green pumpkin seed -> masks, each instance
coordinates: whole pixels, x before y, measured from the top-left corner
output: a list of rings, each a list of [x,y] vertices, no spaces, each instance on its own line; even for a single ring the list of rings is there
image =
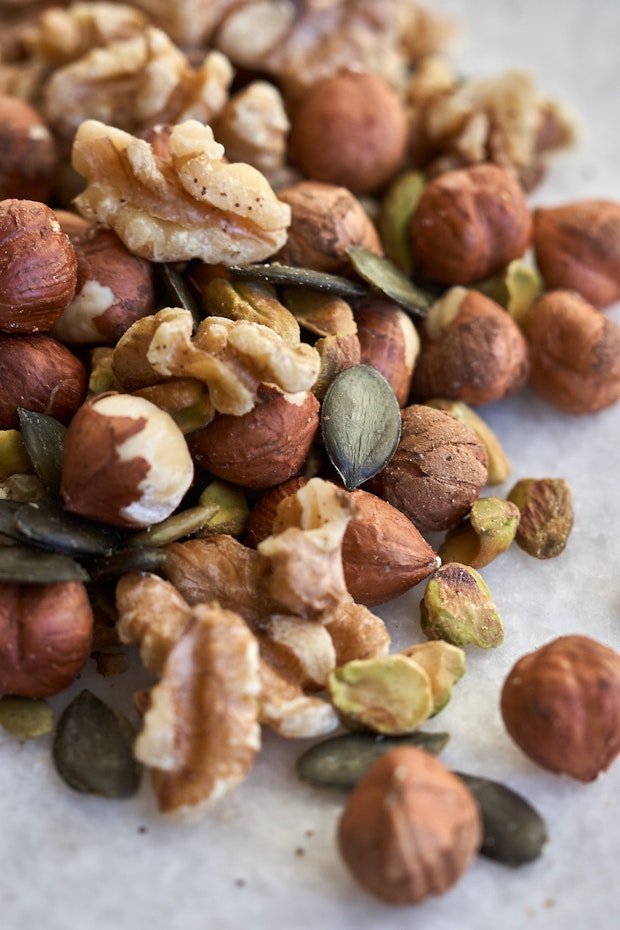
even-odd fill
[[[326,452],[348,490],[353,490],[383,469],[391,459],[399,443],[402,426],[399,404],[392,389],[384,377],[375,369],[367,365],[358,365],[344,370],[333,379],[325,395],[321,415],[321,430]]]
[[[18,408],[20,428],[23,441],[35,471],[48,493],[58,497],[61,480],[63,447],[66,427],[53,417],[45,414]]]
[[[393,262],[361,246],[351,246],[345,250],[357,274],[372,286],[397,303],[410,314],[419,317],[425,317],[435,299],[434,295],[417,287]]]
[[[157,573],[165,563],[166,555],[161,549],[148,546],[138,547],[133,548],[125,548],[117,550],[110,555],[101,557],[92,561],[88,566],[90,578],[97,581],[117,577],[128,572],[140,572]]]
[[[13,539],[23,541],[23,536],[19,531],[16,524],[16,515],[23,506],[22,502],[4,499],[0,499],[0,533]]]
[[[12,735],[21,740],[39,737],[51,732],[53,728],[53,711],[47,702],[41,699],[35,699],[19,696],[6,695],[0,699],[0,725]]]
[[[73,790],[115,798],[125,798],[134,795],[139,787],[142,768],[133,756],[132,749],[136,734],[134,727],[122,714],[99,699],[91,691],[83,690],[68,706],[60,717],[53,742],[53,761],[60,776]]]
[[[15,516],[15,524],[22,537],[35,545],[45,549],[75,556],[86,555],[104,555],[114,550],[120,544],[120,535],[111,528],[67,512],[53,502],[40,501],[23,504]]]
[[[171,306],[182,308],[190,312],[196,326],[200,323],[204,316],[201,312],[195,292],[182,273],[171,265],[163,262],[158,268],[163,286]]]
[[[449,734],[440,732],[434,733],[417,730],[413,733],[397,737],[387,737],[369,733],[350,733],[330,738],[315,745],[301,755],[296,762],[296,773],[301,780],[320,787],[335,787],[347,790],[352,789],[369,768],[383,753],[398,746],[409,745],[417,746],[438,755],[449,740]]]
[[[359,283],[337,275],[293,266],[288,266],[277,263],[269,264],[231,265],[226,269],[231,278],[237,280],[260,281],[275,285],[304,287],[334,294],[347,298],[363,297],[368,295],[368,288]]]
[[[522,796],[500,783],[486,778],[455,772],[458,777],[468,786],[479,806],[483,823],[483,842],[480,853],[499,862],[513,866],[518,866],[532,861],[540,856],[548,839],[547,829],[541,816]]]
[[[26,545],[17,545],[0,547],[0,581],[5,581],[17,583],[37,583],[44,584],[68,581],[89,581],[89,573],[73,559],[61,553],[49,552]]]

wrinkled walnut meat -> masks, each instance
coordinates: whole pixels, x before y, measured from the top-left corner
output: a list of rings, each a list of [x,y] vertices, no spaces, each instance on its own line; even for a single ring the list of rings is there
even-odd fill
[[[78,128],[73,147],[73,166],[89,183],[76,200],[77,209],[86,218],[103,222],[111,227],[132,253],[156,262],[173,262],[199,258],[208,263],[254,262],[267,258],[285,244],[291,209],[278,200],[263,175],[251,166],[242,163],[226,164],[223,160],[224,148],[215,142],[211,128],[193,119],[172,127],[168,141],[169,158],[156,153],[148,142],[94,120],[87,120]]]

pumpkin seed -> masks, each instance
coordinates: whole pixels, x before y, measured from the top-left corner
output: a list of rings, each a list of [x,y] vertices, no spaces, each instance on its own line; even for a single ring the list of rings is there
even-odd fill
[[[18,408],[20,428],[23,441],[35,471],[48,493],[54,496],[59,496],[61,478],[63,447],[66,427],[52,416],[45,414]]]
[[[114,550],[120,543],[119,534],[109,527],[64,511],[61,507],[51,502],[39,501],[34,503],[23,504],[15,516],[15,524],[22,536],[33,544],[45,549],[75,556],[86,555],[104,555]]]
[[[9,546],[0,547],[0,581],[6,581],[18,583],[38,583],[43,584],[70,581],[89,581],[89,575],[84,568],[71,558],[61,553],[49,552],[26,545],[17,544]]]
[[[454,773],[468,786],[479,806],[483,823],[483,842],[479,853],[510,866],[518,866],[532,861],[540,856],[548,838],[546,826],[540,814],[520,795],[501,783],[482,777],[456,772]]]
[[[182,273],[171,265],[163,262],[159,267],[159,272],[163,285],[171,306],[182,308],[190,312],[196,327],[204,317],[200,310],[195,292]]]
[[[330,738],[315,745],[301,755],[296,762],[296,773],[300,779],[316,786],[336,787],[348,790],[352,789],[369,768],[383,753],[397,746],[412,745],[420,747],[434,754],[439,754],[449,740],[449,734],[442,732],[425,732],[419,730],[404,736],[392,737],[380,736],[370,733],[350,733]]]
[[[60,776],[73,790],[115,798],[125,798],[134,795],[139,787],[142,768],[133,756],[132,749],[136,734],[134,727],[122,714],[99,699],[91,691],[83,690],[66,708],[59,719],[53,743],[53,761]]]
[[[18,696],[6,695],[0,699],[0,725],[8,732],[20,740],[34,738],[50,733],[53,728],[53,713],[49,704],[45,700]]]
[[[363,297],[368,295],[368,288],[358,282],[333,274],[292,266],[288,266],[277,263],[269,264],[231,265],[226,269],[231,278],[236,280],[261,281],[275,285],[307,287],[341,296],[346,298]]]
[[[18,501],[4,499],[0,499],[0,533],[13,539],[23,541],[23,536],[19,531],[16,524],[16,516],[20,509],[24,506],[22,502]]]
[[[96,581],[119,576],[127,572],[144,572],[155,573],[162,568],[166,558],[165,552],[158,548],[149,546],[120,549],[109,555],[93,560],[88,566],[89,576]]]
[[[321,430],[326,452],[348,490],[353,490],[383,469],[391,459],[399,443],[402,425],[399,405],[392,389],[384,377],[375,369],[367,365],[358,365],[344,370],[333,379],[325,395],[321,415]]]
[[[373,287],[397,303],[412,315],[419,317],[425,317],[435,299],[435,295],[418,287],[391,261],[361,246],[349,246],[346,251],[353,267],[359,276]]]

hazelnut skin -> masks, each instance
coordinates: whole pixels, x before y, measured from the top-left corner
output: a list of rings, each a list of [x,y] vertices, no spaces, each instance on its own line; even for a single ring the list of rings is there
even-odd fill
[[[59,153],[54,137],[37,111],[27,101],[8,95],[0,95],[0,200],[8,198],[29,199],[46,203],[50,200],[59,174]]]
[[[486,163],[447,172],[431,180],[423,190],[411,221],[411,233],[414,264],[418,272],[429,280],[448,285],[470,283],[493,275],[514,259],[522,256],[530,244],[532,229],[532,217],[525,194],[513,172],[490,163]]]
[[[290,158],[308,178],[343,186],[357,194],[369,193],[385,185],[404,162],[408,141],[408,130],[405,110],[397,95],[382,77],[376,73],[343,71],[314,85],[296,106],[292,115],[289,148]]]
[[[59,693],[73,682],[88,659],[92,643],[93,615],[86,590],[82,582],[65,582],[53,584],[28,584],[0,583],[0,694],[12,694],[35,698],[42,698]]]
[[[523,752],[537,764],[553,772],[567,774],[583,782],[593,781],[601,771],[606,770],[620,751],[620,653],[586,636],[570,634],[558,638],[519,659],[507,676],[501,694],[501,711],[507,731]]]
[[[409,315],[391,300],[373,296],[354,303],[353,308],[361,354],[360,362],[376,368],[386,379],[392,388],[401,407],[405,406],[409,398],[414,368],[420,349],[420,341],[418,333]]]

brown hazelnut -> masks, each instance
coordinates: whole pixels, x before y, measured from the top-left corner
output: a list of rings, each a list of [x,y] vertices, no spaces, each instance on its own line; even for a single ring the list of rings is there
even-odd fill
[[[533,245],[537,264],[548,288],[564,288],[578,291],[585,299],[598,307],[604,307],[620,299],[620,203],[604,200],[585,200],[551,208],[539,208],[534,212]]]
[[[368,193],[385,185],[404,161],[408,139],[407,119],[403,105],[395,92],[378,73],[343,71],[314,85],[294,108],[289,139],[289,156],[308,178],[344,186],[356,194]]]
[[[414,372],[412,389],[415,397],[422,400],[440,397],[458,400],[473,406],[478,406],[500,399],[517,391],[526,383],[529,369],[527,342],[515,321],[493,300],[476,291],[471,291],[459,286],[451,288],[431,309],[421,328],[421,351]]]
[[[27,200],[9,199],[0,202],[0,329],[6,332],[31,333],[49,329],[59,318],[74,295],[77,281],[77,262],[74,250],[66,234],[62,231],[53,211],[43,203]]]
[[[472,863],[482,843],[482,824],[478,805],[469,789],[433,755],[421,749],[409,746],[389,750],[378,759],[358,783],[350,797],[338,825],[338,844],[344,860],[356,878],[367,891],[385,902],[402,905],[418,903],[430,896],[443,894],[453,886]]]
[[[366,489],[387,501],[403,513],[422,531],[439,531],[452,528],[461,522],[478,496],[486,481],[488,456],[484,444],[473,430],[444,411],[421,405],[412,405],[402,410],[402,433],[400,442],[394,455],[386,467],[366,484]]]
[[[22,407],[28,410],[48,414],[65,423],[70,419],[84,399],[87,387],[87,376],[82,362],[67,348],[48,334],[14,335],[0,333],[0,383],[2,387],[0,394],[0,429],[19,428],[17,408]]]
[[[277,485],[291,477],[301,468],[309,452],[319,425],[319,402],[310,391],[288,394],[270,386],[262,386],[259,391],[259,401],[249,413],[239,416],[224,414],[217,415],[206,427],[191,434],[188,440],[195,462],[215,476],[244,487],[267,488]]]
[[[59,169],[59,155],[55,140],[39,113],[26,101],[12,96],[0,95],[0,201],[7,198],[28,199],[45,202],[49,201],[57,180]]]
[[[427,279],[445,284],[466,284],[491,276],[527,250],[531,240],[532,218],[524,192],[513,172],[490,163],[447,172],[431,180],[423,190],[411,221],[412,243],[415,267]]]
[[[351,245],[362,246],[378,254],[383,252],[376,228],[360,202],[350,191],[343,187],[316,181],[303,181],[278,192],[278,199],[291,207],[291,222],[286,243],[273,259],[288,265],[304,267],[335,274],[347,273],[351,267],[345,250]]]
[[[570,634],[558,638],[519,659],[508,674],[501,693],[501,711],[507,731],[524,753],[539,765],[553,772],[564,773],[584,782],[593,781],[601,771],[607,770],[620,750],[620,653],[584,635]]]
[[[409,315],[390,299],[373,296],[357,302],[354,306],[354,314],[361,354],[360,361],[377,369],[386,379],[392,388],[401,407],[406,404],[410,394],[413,372],[420,348],[420,341],[418,333]]]
[[[12,694],[40,698],[59,693],[73,682],[87,661],[92,642],[93,616],[86,590],[82,582],[65,582],[53,584],[32,584],[0,583],[0,694]]]
[[[617,323],[574,291],[556,290],[545,294],[529,308],[523,322],[523,330],[529,346],[530,364],[529,384],[536,393],[549,403],[563,411],[574,414],[591,413],[608,407],[616,403],[620,397],[620,328]]]

